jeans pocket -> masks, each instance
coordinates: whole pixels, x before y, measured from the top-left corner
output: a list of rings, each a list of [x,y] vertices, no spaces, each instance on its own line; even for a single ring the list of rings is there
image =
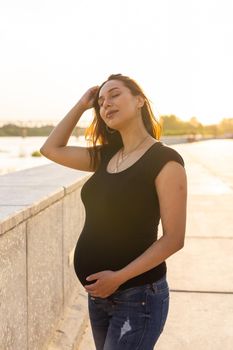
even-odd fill
[[[152,294],[163,294],[167,292],[165,291],[169,291],[169,288],[168,283],[166,277],[164,277],[159,280],[155,282],[151,283],[150,282],[149,292],[150,290]]]
[[[122,292],[121,293],[111,297],[111,300],[113,304],[118,305],[137,306],[142,305],[146,305],[146,294],[145,289],[141,289],[135,288],[136,289],[130,288],[130,290],[126,290]]]
[[[129,300],[125,300],[114,298],[112,301],[113,304],[118,305],[123,305],[134,307],[141,305],[146,305],[146,301],[143,299],[138,301],[134,301],[127,299]]]

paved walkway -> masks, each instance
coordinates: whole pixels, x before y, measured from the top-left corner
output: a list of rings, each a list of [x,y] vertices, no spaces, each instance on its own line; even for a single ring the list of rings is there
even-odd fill
[[[233,140],[209,140],[195,143],[171,146],[182,155],[185,161],[188,180],[188,191],[187,224],[185,244],[184,248],[166,260],[168,269],[168,279],[170,290],[170,306],[167,321],[163,332],[156,346],[156,350],[231,350],[233,346],[233,225],[232,217],[233,213]],[[95,350],[90,327],[88,322],[82,341],[78,350]]]

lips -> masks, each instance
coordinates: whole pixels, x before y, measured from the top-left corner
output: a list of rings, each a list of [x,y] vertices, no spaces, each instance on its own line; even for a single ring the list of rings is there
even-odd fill
[[[107,119],[108,118],[112,117],[113,114],[119,111],[117,110],[112,110],[114,111],[109,111],[106,115]]]

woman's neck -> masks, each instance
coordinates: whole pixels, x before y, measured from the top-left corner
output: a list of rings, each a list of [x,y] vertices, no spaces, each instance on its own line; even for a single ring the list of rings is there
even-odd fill
[[[130,129],[132,130],[126,130],[120,131],[123,143],[124,154],[125,153],[126,154],[132,151],[135,147],[141,143],[145,140],[145,143],[149,142],[148,141],[153,139],[153,138],[148,132],[146,129],[140,129],[134,130]]]

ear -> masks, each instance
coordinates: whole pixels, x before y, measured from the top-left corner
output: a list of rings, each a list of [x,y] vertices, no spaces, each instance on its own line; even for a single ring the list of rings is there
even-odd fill
[[[143,96],[139,95],[137,95],[138,107],[141,108],[142,108],[145,102],[145,100]]]

